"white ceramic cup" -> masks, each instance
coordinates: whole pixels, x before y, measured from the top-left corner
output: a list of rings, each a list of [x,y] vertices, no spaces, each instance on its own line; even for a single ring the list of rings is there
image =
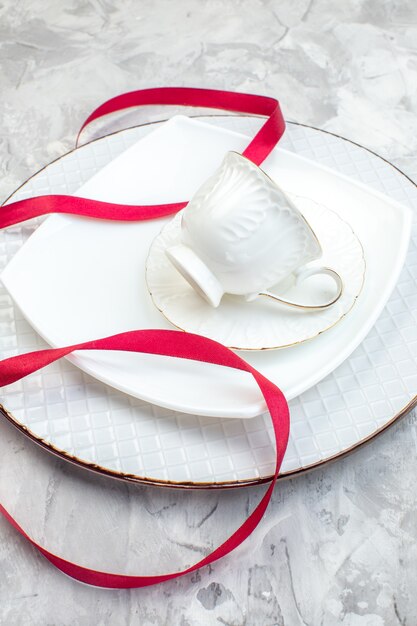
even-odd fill
[[[307,310],[327,308],[336,302],[342,294],[343,286],[340,276],[330,268],[307,264],[318,260],[322,254],[322,249],[314,232],[296,206],[269,176],[247,158],[235,152],[228,152],[218,170],[199,188],[183,211],[181,225],[181,243],[165,250],[169,259],[192,287],[214,307],[218,306],[224,293],[246,296],[247,301],[264,295],[286,305]],[[267,290],[273,286],[279,285],[281,292],[292,281],[298,283],[311,275],[326,274],[332,277],[335,283],[335,294],[330,300],[316,304],[293,302]]]

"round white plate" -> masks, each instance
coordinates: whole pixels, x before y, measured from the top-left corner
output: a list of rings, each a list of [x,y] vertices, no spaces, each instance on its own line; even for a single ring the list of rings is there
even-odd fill
[[[83,467],[118,478],[168,486],[217,487],[244,485],[267,480],[273,471],[275,454],[269,416],[261,416],[247,421],[199,417],[172,412],[121,393],[86,374],[65,359],[1,391],[5,414],[20,431],[46,449]],[[291,402],[291,438],[282,469],[282,475],[291,475],[343,455],[385,428],[414,404],[417,396],[417,225],[415,221],[405,266],[387,305],[366,338],[344,363],[318,384]],[[417,210],[417,190],[414,184],[387,162],[366,150],[331,134],[289,123],[283,147],[354,178]],[[94,142],[55,161],[20,188],[19,197],[45,193],[72,193],[96,172],[154,127],[146,126],[131,129]],[[0,347],[3,357],[44,347],[45,343],[26,321],[5,290],[0,288]],[[38,224],[25,224],[0,233],[0,263],[3,268],[27,239]],[[257,119],[216,117],[207,120],[252,135],[261,124]],[[189,384],[183,378],[182,391]]]
[[[146,263],[146,282],[153,301],[158,310],[173,324],[180,329],[209,337],[231,348],[242,350],[260,350],[290,347],[311,339],[331,328],[349,312],[359,295],[363,285],[365,273],[365,260],[362,246],[349,225],[338,214],[308,198],[287,194],[300,210],[311,226],[322,246],[323,254],[316,264],[334,269],[342,279],[344,287],[341,298],[332,306],[320,311],[302,311],[283,306],[267,298],[259,298],[250,302],[238,297],[224,296],[219,306],[215,309],[197,293],[175,268],[166,255],[166,249],[181,242],[181,211],[166,225],[152,243]],[[334,281],[328,277],[321,275],[279,293],[291,301],[311,303],[330,300],[334,291]]]
[[[172,328],[152,303],[145,281],[145,263],[151,243],[167,219],[128,223],[80,218],[74,216],[54,215],[47,218],[9,262],[1,278],[9,293],[32,327],[52,346],[64,346],[137,328]],[[280,147],[272,152],[263,164],[265,171],[290,193],[298,193],[330,208],[350,224],[363,245],[367,268],[364,288],[349,315],[313,341],[277,351],[253,351],[244,355],[251,364],[279,386],[289,400],[310,388],[333,370],[356,348],[375,322],[396,284],[408,245],[411,219],[409,209],[349,178]],[[228,149],[241,150],[250,141],[248,136],[178,116],[159,127],[96,172],[76,193],[84,196],[130,204],[177,201],[182,198],[189,198],[219,163]],[[99,380],[137,398],[169,409],[206,416],[248,418],[261,414],[266,408],[258,387],[249,374],[212,365],[151,355],[117,352],[84,351],[70,356],[69,360]],[[91,162],[90,147],[75,151],[63,159],[61,166],[74,182]],[[24,189],[24,193],[38,194],[38,187],[32,180]],[[49,181],[55,180],[52,164],[45,171]],[[107,143],[98,143],[104,151]]]

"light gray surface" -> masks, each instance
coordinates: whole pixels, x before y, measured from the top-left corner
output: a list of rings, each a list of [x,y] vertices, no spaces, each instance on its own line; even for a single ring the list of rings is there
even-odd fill
[[[3,198],[37,168],[71,148],[77,127],[93,107],[108,97],[132,88],[175,84],[239,89],[278,96],[288,118],[337,132],[382,154],[412,176],[416,174],[417,128],[417,9],[414,1],[367,0],[295,2],[215,1],[71,2],[63,10],[59,2],[7,2],[0,7],[1,171],[0,191]],[[0,624],[47,624],[124,624],[190,626],[221,623],[232,626],[317,625],[371,626],[417,624],[417,521],[416,508],[417,432],[415,416],[409,416],[364,449],[324,469],[278,485],[265,519],[251,538],[234,555],[195,574],[159,587],[129,591],[104,591],[80,585],[56,572],[1,519]],[[228,535],[260,497],[263,488],[220,493],[186,493],[126,485],[87,474],[42,452],[5,422],[0,422],[1,499],[35,537],[60,553],[94,567],[142,574],[175,569],[190,564]],[[125,117],[130,124],[145,119],[143,114]]]

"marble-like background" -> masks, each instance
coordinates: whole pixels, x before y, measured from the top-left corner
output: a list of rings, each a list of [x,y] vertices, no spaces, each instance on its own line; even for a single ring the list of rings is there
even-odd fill
[[[3,0],[0,4],[0,193],[3,198],[34,171],[72,147],[77,127],[94,106],[110,96],[133,88],[172,84],[237,89],[278,96],[287,118],[337,132],[377,151],[415,178],[417,174],[417,8],[415,0],[126,0],[119,2],[112,0]],[[411,414],[366,447],[342,461],[278,485],[265,519],[251,538],[230,557],[195,574],[158,587],[129,591],[105,591],[81,585],[55,571],[0,518],[0,623],[6,625],[87,625],[195,626],[205,624],[236,626],[381,626],[417,624],[417,419]],[[0,422],[1,498],[35,537],[67,555],[94,567],[146,574],[171,569],[189,564],[218,543],[240,522],[261,495],[262,487],[229,492],[189,493],[126,485],[88,474],[54,458],[34,446],[8,424]],[[84,522],[81,528],[75,513],[82,503]]]

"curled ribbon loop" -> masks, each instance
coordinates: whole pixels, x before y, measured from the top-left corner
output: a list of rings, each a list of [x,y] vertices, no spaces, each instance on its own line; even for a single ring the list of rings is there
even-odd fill
[[[235,112],[267,116],[267,119],[243,153],[248,158],[258,165],[262,163],[280,139],[285,129],[285,124],[278,101],[269,97],[224,91],[175,87],[164,87],[151,89],[139,90],[123,94],[109,100],[96,109],[87,119],[82,126],[77,139],[84,128],[92,122],[106,115],[128,108],[146,105],[178,105],[215,108]],[[43,195],[14,202],[3,206],[0,216],[0,228],[4,228],[30,219],[51,213],[65,213],[99,219],[129,221],[153,219],[175,213],[186,206],[186,201],[167,204],[139,206],[123,205],[64,195]]]
[[[279,388],[236,354],[221,344],[201,336],[172,330],[136,330],[108,337],[61,348],[41,350],[8,358],[0,362],[0,386],[8,385],[77,350],[114,350],[147,353],[194,360],[245,371],[253,376],[267,404],[274,429],[276,446],[276,462],[275,471],[270,485],[259,503],[242,525],[224,542],[207,556],[192,566],[182,571],[154,576],[136,576],[115,574],[89,569],[55,555],[33,540],[0,503],[0,511],[13,527],[55,566],[64,573],[84,583],[107,588],[137,588],[164,582],[191,572],[228,554],[243,542],[258,525],[269,503],[279,472],[287,445],[289,433],[289,411],[287,402]],[[217,108],[243,113],[260,114],[269,117],[243,153],[258,165],[263,161],[277,143],[286,127],[277,101],[268,97],[222,91],[185,88],[158,88],[130,92],[109,100],[93,112],[82,126],[80,132],[91,122],[105,115],[133,106],[155,104],[170,104]],[[102,219],[132,220],[144,220],[168,215],[184,207],[187,202],[150,206],[129,206],[95,201],[71,196],[47,195],[14,202],[2,207],[0,214],[0,228],[53,212],[67,213]]]
[[[164,582],[191,572],[228,554],[244,541],[258,525],[270,500],[285,452],[289,434],[289,413],[287,403],[281,391],[271,382],[237,355],[224,346],[204,337],[179,331],[161,330],[139,330],[124,333],[102,339],[57,349],[48,349],[11,357],[0,362],[0,386],[8,385],[77,350],[118,350],[140,352],[188,359],[210,363],[241,370],[252,374],[266,401],[274,427],[276,446],[276,466],[272,481],[260,502],[243,524],[222,544],[206,557],[194,565],[180,572],[154,576],[133,576],[113,574],[89,569],[63,559],[45,549],[30,538],[4,508],[0,504],[0,510],[13,526],[52,563],[62,571],[80,581],[97,586],[112,588],[129,588],[146,586]]]

